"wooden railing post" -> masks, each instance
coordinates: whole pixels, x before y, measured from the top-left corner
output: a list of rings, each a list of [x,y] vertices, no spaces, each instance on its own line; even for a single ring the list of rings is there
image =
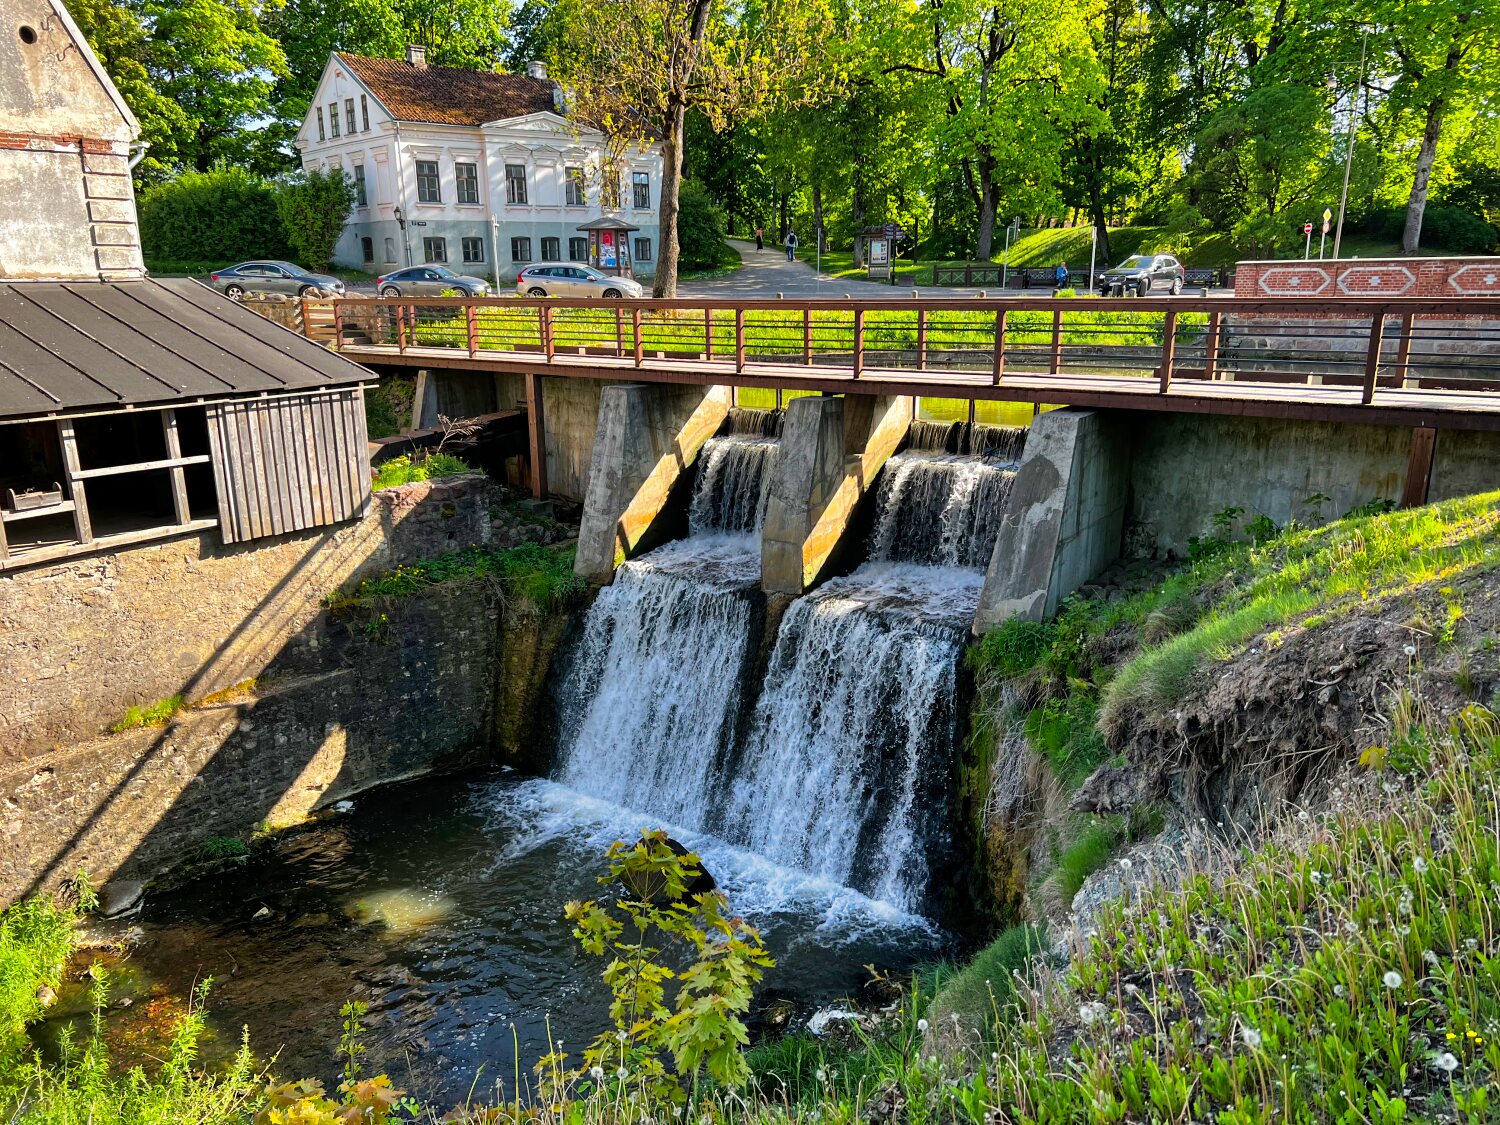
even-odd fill
[[[1159,392],[1163,394],[1169,392],[1175,353],[1175,340],[1177,312],[1171,309],[1164,315],[1163,336]]]
[[[1398,352],[1396,361],[1397,369],[1398,386],[1403,388],[1407,385],[1413,336],[1415,314],[1410,311],[1403,313],[1400,325],[1400,337],[1398,343]]]
[[[918,310],[917,339],[917,345],[918,359],[917,366],[919,370],[925,370],[927,365],[927,311],[924,307]]]
[[[300,313],[304,336],[309,339],[313,339],[313,334],[311,330],[310,315],[310,303],[308,297],[303,296],[299,298],[300,306]],[[335,303],[335,316],[337,319],[337,306]]]
[[[745,340],[745,310],[738,306],[735,310],[735,353],[736,370],[741,372],[745,370],[746,363]]]
[[[1216,311],[1210,312],[1205,343],[1204,372],[1204,379],[1211,382],[1215,379],[1220,345],[1221,313]]]
[[[644,357],[643,350],[642,327],[642,309],[637,306],[632,309],[633,349],[634,366],[638,367],[642,366]]]
[[[550,305],[540,304],[539,309],[542,340],[545,354],[549,361],[553,359],[555,354],[555,347],[553,319],[553,310]]]
[[[812,309],[803,308],[802,313],[802,367],[812,367]],[[781,401],[778,397],[776,409],[781,410]],[[782,392],[776,391],[779,397]]]
[[[465,307],[468,350],[470,357],[477,357],[478,347],[477,318],[477,310],[471,301]]]
[[[1005,362],[1005,338],[1007,326],[1008,310],[1002,309],[996,312],[994,335],[992,380],[995,385],[999,385],[1003,377]]]
[[[616,358],[624,358],[623,319],[623,313],[618,303],[614,309],[615,328],[616,340]]]
[[[407,346],[406,311],[407,305],[398,303],[395,310],[397,318],[398,332],[398,349],[401,353],[405,353]]]
[[[853,312],[854,349],[853,356],[853,378],[858,379],[862,372],[864,365],[864,309],[856,307]]]
[[[333,302],[333,313],[334,345],[336,350],[341,349],[344,343],[343,334],[342,305],[338,302]],[[303,311],[305,332],[310,340],[312,337],[311,326],[308,317],[307,299],[303,297],[304,307]]]
[[[1367,351],[1361,402],[1366,405],[1373,403],[1377,383],[1384,329],[1385,311],[1382,309],[1372,314]]]
[[[713,314],[712,307],[706,305],[704,309],[704,336],[705,342],[704,355],[706,360],[713,360]]]
[[[1061,309],[1054,309],[1053,316],[1050,363],[1049,368],[1050,374],[1057,375],[1061,373],[1062,357],[1062,336],[1061,331],[1063,314]]]

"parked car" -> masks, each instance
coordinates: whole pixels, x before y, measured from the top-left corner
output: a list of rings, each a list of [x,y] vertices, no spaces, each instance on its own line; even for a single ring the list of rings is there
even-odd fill
[[[439,296],[456,292],[462,296],[477,297],[489,296],[491,292],[488,282],[478,277],[457,274],[442,265],[428,265],[405,268],[377,277],[376,286],[378,294],[385,297],[408,296]]]
[[[278,260],[244,262],[210,274],[211,284],[231,299],[238,300],[248,292],[260,292],[304,296],[316,290],[328,290],[343,296],[345,289],[344,282],[331,275],[307,271],[292,263]]]
[[[611,299],[643,297],[646,292],[643,286],[631,279],[609,275],[592,266],[576,263],[527,266],[521,270],[517,278],[516,291],[519,296],[534,297],[599,297]]]
[[[1102,273],[1099,284],[1100,293],[1107,294],[1116,289],[1133,292],[1140,296],[1147,296],[1155,289],[1166,288],[1174,295],[1182,292],[1186,270],[1173,256],[1165,254],[1149,255],[1133,255],[1117,266]]]

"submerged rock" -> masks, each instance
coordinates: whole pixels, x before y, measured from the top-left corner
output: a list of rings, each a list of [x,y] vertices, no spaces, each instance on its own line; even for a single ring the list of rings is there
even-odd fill
[[[138,881],[124,880],[117,880],[104,884],[98,895],[100,916],[107,918],[114,918],[138,911],[141,907],[144,895],[144,884]]]

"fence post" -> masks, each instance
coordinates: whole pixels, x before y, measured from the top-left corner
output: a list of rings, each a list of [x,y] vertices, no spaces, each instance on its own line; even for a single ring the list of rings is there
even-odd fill
[[[1373,403],[1377,380],[1384,329],[1385,309],[1372,313],[1368,347],[1367,350],[1361,403],[1367,405]]]
[[[1002,309],[996,312],[994,336],[992,379],[994,385],[999,385],[1003,376],[1005,360],[1005,337],[1007,324],[1008,310]]]
[[[1397,369],[1398,386],[1402,388],[1406,387],[1408,380],[1408,373],[1413,336],[1415,312],[1407,311],[1402,316],[1400,327],[1400,337],[1398,342]]]
[[[632,310],[632,318],[634,365],[641,368],[643,362],[642,319],[642,309],[636,305]]]
[[[465,305],[468,351],[471,358],[477,356],[478,347],[477,328],[477,310],[471,302]]]
[[[745,357],[745,323],[743,307],[736,307],[735,312],[735,338],[736,370],[740,372],[744,371],[746,362]]]
[[[618,304],[614,307],[614,313],[616,333],[616,358],[624,358],[623,335],[623,315],[622,310]]]
[[[1205,342],[1204,379],[1211,382],[1217,378],[1216,371],[1219,351],[1221,323],[1222,314],[1218,311],[1210,312]]]
[[[704,355],[706,360],[713,360],[713,312],[712,307],[706,305],[704,309],[705,337],[705,344]]]
[[[555,350],[555,343],[553,335],[553,310],[549,305],[541,304],[539,309],[541,332],[545,355],[549,361],[554,358]]]
[[[299,297],[300,307],[300,312],[304,336],[309,339],[313,339],[313,334],[311,330],[309,311],[309,299],[305,296]],[[337,306],[335,302],[334,307],[335,313],[335,320],[337,323]]]
[[[811,329],[811,309],[804,306],[802,331],[803,343],[803,360],[804,366],[812,366]]]
[[[927,365],[927,310],[923,308],[918,310],[918,333],[917,337],[918,359],[917,365],[919,370],[925,370]]]
[[[1062,362],[1061,356],[1062,350],[1061,331],[1063,313],[1059,307],[1053,311],[1053,318],[1051,348],[1049,371],[1053,375],[1060,375]]]
[[[397,319],[398,337],[398,350],[404,354],[407,348],[406,311],[407,305],[398,303],[395,310]]]
[[[341,350],[343,346],[343,333],[342,310],[341,305],[337,302],[333,302],[333,313],[334,345],[335,350]],[[307,299],[303,298],[304,305],[303,312],[305,333],[309,339],[313,338],[308,317]]]
[[[858,380],[863,369],[864,363],[864,309],[856,307],[853,311],[854,344],[853,361],[853,378]]]
[[[1159,392],[1164,394],[1168,392],[1170,385],[1175,352],[1175,335],[1177,314],[1175,310],[1166,312],[1164,321]]]

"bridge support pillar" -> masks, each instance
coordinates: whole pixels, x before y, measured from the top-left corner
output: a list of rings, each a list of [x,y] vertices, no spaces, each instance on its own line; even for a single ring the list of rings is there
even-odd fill
[[[1038,621],[1054,614],[1061,600],[1116,559],[1120,553],[1129,486],[1129,446],[1116,420],[1098,411],[1067,409],[1041,413],[1033,421],[987,573],[973,628],[976,635],[1015,616]]]
[[[915,399],[905,397],[851,395],[796,398],[788,401],[780,445],[770,485],[762,537],[762,586],[766,593],[798,596],[824,578],[857,504],[906,433],[914,414]]]
[[[730,388],[630,383],[605,386],[602,391],[574,571],[593,582],[608,583],[619,564],[670,537],[674,510],[680,522],[685,519],[686,503],[672,503],[677,486],[704,443],[718,431],[730,408]]]

